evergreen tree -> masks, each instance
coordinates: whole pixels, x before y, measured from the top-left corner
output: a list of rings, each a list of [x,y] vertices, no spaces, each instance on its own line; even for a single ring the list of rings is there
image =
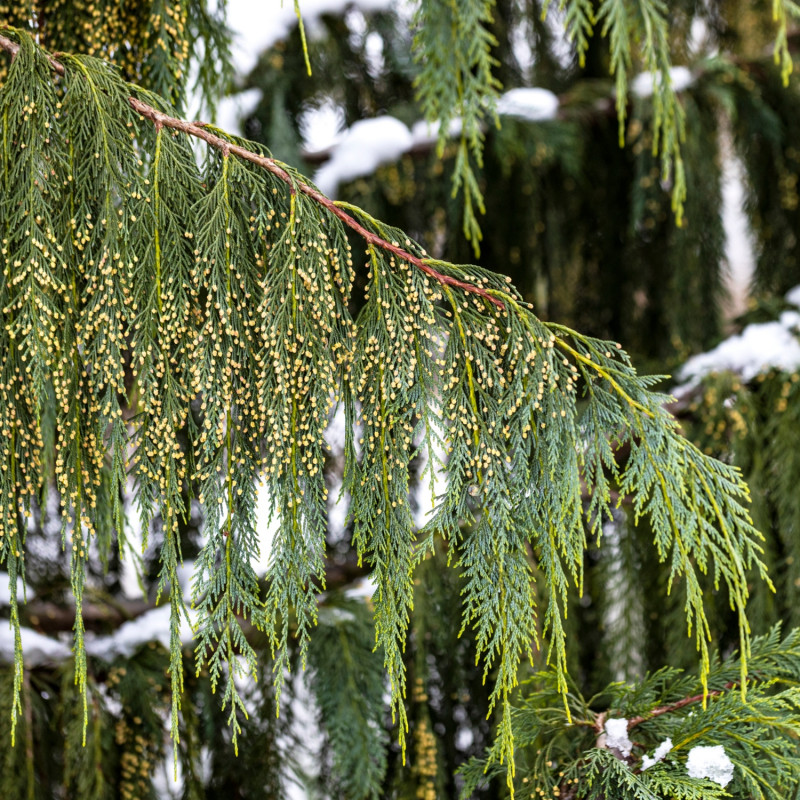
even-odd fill
[[[323,739],[320,791],[333,796],[439,796],[524,790],[564,797],[715,797],[728,782],[736,797],[782,797],[797,790],[797,636],[773,631],[751,642],[745,606],[755,586],[770,585],[760,536],[749,517],[749,492],[738,470],[682,437],[654,377],[638,375],[621,344],[534,315],[528,296],[485,266],[444,261],[405,233],[345,200],[333,201],[263,145],[181,117],[191,54],[200,51],[199,84],[209,103],[226,78],[227,33],[203,2],[24,5],[6,8],[0,46],[11,57],[0,87],[2,326],[0,557],[8,572],[12,665],[3,675],[4,793],[10,797],[147,797],[159,793],[156,771],[172,743],[183,797],[278,796],[305,768],[291,756],[301,697],[313,696]],[[461,123],[448,168],[460,200],[461,229],[476,247],[485,195],[479,180],[500,83],[518,73],[496,55],[510,39],[510,4],[424,2],[415,21],[417,61],[395,82],[365,73],[359,104],[395,91],[441,123],[435,149],[443,157],[454,117]],[[671,16],[659,2],[576,1],[534,11],[562,16],[577,63],[615,75],[610,141],[626,133],[628,79],[635,66],[652,72],[653,99],[631,123],[653,148],[633,160],[668,203],[675,244],[684,218],[703,202],[686,166],[714,154],[693,140],[708,118],[702,99],[682,102],[671,82]],[[590,682],[567,639],[593,552],[603,552],[647,557],[680,600],[682,626],[699,652],[692,678],[665,668],[633,685],[613,684],[591,699],[574,681]],[[132,503],[144,537],[147,602],[136,606],[116,598]],[[265,483],[275,532],[266,576],[257,574],[256,484]],[[736,63],[710,65],[708,96],[718,80],[766,114]],[[716,654],[719,606],[715,591],[735,615],[737,653]],[[780,80],[791,72],[787,22],[793,3],[775,3]],[[375,587],[369,607],[341,590],[367,568]],[[291,79],[273,75],[274,109],[296,100]],[[556,152],[571,134],[554,125],[535,146]],[[429,487],[430,515],[417,525],[417,483]],[[328,518],[346,504],[345,537],[333,535]],[[300,26],[293,57],[315,58]],[[20,605],[17,579],[34,586],[36,601]],[[765,183],[755,224],[777,200]],[[619,521],[623,502],[641,524],[630,530]],[[192,587],[181,584],[183,557],[193,559]],[[705,249],[690,237],[682,251],[702,260]],[[719,275],[709,272],[702,297],[714,298]],[[343,419],[342,443],[331,443],[330,422]],[[578,69],[541,58],[553,75]],[[789,255],[773,285],[792,280]],[[535,42],[547,41],[549,29],[531,22]],[[385,16],[377,20],[390,40],[397,25]],[[559,170],[573,169],[567,157],[549,155]],[[72,650],[53,634],[73,629]],[[754,170],[770,156],[753,152]],[[688,314],[681,335],[695,336]],[[694,340],[708,345],[717,327]],[[462,730],[472,742],[454,747]]]

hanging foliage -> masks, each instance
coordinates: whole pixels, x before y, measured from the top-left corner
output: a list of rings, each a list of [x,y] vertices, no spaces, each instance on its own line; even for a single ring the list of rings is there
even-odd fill
[[[24,572],[24,518],[54,465],[77,611],[74,642],[77,683],[86,698],[86,667],[81,606],[89,541],[111,523],[122,537],[120,516],[98,499],[104,491],[117,498],[128,470],[135,479],[144,531],[157,512],[164,527],[160,588],[170,590],[172,729],[176,736],[184,685],[179,628],[185,609],[176,578],[181,556],[176,527],[194,485],[203,508],[206,538],[193,581],[197,671],[207,669],[226,706],[235,741],[245,710],[237,677],[258,672],[247,626],[267,631],[275,659],[276,693],[286,675],[290,636],[297,638],[304,663],[317,613],[326,531],[325,430],[336,407],[347,417],[344,484],[357,552],[373,571],[376,638],[384,657],[401,744],[407,729],[402,651],[409,622],[415,566],[443,537],[464,580],[462,626],[473,630],[485,676],[492,676],[491,706],[502,710],[497,758],[513,766],[513,732],[509,706],[520,663],[538,642],[537,613],[544,619],[541,634],[569,715],[564,617],[570,584],[580,588],[587,535],[600,538],[603,520],[612,516],[612,480],[653,526],[654,548],[685,595],[685,618],[700,654],[703,687],[712,661],[700,576],[707,572],[727,588],[740,620],[742,693],[749,647],[745,612],[748,568],[760,569],[758,535],[747,516],[748,490],[735,469],[709,458],[681,437],[650,377],[639,377],[619,344],[586,337],[564,326],[539,320],[508,280],[484,269],[430,259],[416,242],[354,207],[332,202],[262,147],[176,116],[159,96],[126,82],[110,64],[89,56],[50,56],[23,30],[9,30],[0,43],[14,58],[0,96],[3,344],[0,556],[13,581]],[[415,533],[408,494],[410,461],[415,450],[429,454],[428,471],[436,470],[436,453],[447,454],[447,483],[425,528]],[[278,529],[263,597],[251,564],[260,546],[255,529],[255,479],[265,480]],[[43,445],[41,419],[53,400],[57,410],[52,454]],[[353,275],[363,267],[367,286],[357,317],[350,316]],[[16,697],[23,675],[15,595],[11,615],[17,634]],[[127,396],[138,412],[127,425],[119,403]],[[547,592],[539,610],[534,565]],[[631,453],[622,467],[613,455],[623,444]],[[584,514],[582,480],[592,497]]]

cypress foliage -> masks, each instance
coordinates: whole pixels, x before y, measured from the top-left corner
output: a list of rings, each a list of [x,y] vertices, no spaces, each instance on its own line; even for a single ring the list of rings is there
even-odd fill
[[[781,640],[780,626],[753,641],[749,664],[752,675],[745,714],[734,689],[740,667],[736,653],[724,661],[714,660],[710,674],[711,698],[703,705],[705,693],[696,677],[668,667],[647,676],[634,686],[615,682],[591,699],[576,690],[570,694],[574,728],[565,727],[558,706],[558,691],[551,674],[533,676],[530,691],[512,717],[517,743],[525,751],[526,764],[518,770],[518,790],[546,797],[603,799],[613,795],[642,800],[679,797],[688,800],[723,797],[765,799],[795,796],[800,778],[796,740],[798,733],[798,633],[794,631]],[[731,782],[687,776],[687,756],[701,740],[705,747],[723,747],[731,763]],[[466,780],[463,794],[466,798],[498,763],[497,753],[491,753],[487,762],[471,761],[461,770]],[[611,737],[614,731],[607,723],[621,720],[626,738],[636,737],[629,747]],[[665,740],[669,746],[661,759],[651,755]]]
[[[186,19],[166,12],[142,46],[173,53],[169,78],[156,60],[132,75],[90,55],[52,55],[23,28],[8,28],[0,43],[14,57],[0,91],[2,162],[3,453],[0,558],[9,572],[16,659],[3,695],[13,736],[30,740],[35,696],[24,668],[16,580],[25,575],[25,525],[55,490],[75,601],[73,690],[62,692],[69,746],[52,770],[86,797],[112,796],[116,761],[123,797],[150,793],[167,714],[188,793],[203,796],[201,749],[223,734],[198,731],[194,708],[218,690],[228,730],[214,752],[278,740],[284,723],[268,723],[264,708],[293,688],[291,670],[307,665],[330,747],[333,784],[348,796],[377,796],[390,763],[380,734],[383,662],[402,756],[409,727],[406,684],[409,667],[425,681],[425,643],[414,643],[412,665],[403,650],[415,609],[415,578],[446,562],[456,568],[463,601],[460,616],[499,725],[489,762],[515,787],[515,753],[535,745],[540,735],[519,730],[512,702],[522,664],[541,650],[553,668],[546,703],[581,725],[588,711],[570,689],[567,608],[583,585],[587,539],[597,543],[623,497],[651,527],[653,556],[683,593],[686,624],[700,654],[698,677],[657,694],[646,681],[636,702],[612,688],[612,707],[648,711],[692,693],[718,692],[721,675],[745,693],[750,642],[745,610],[753,574],[767,581],[758,534],[748,515],[749,492],[736,468],[713,459],[681,436],[652,378],[638,375],[620,344],[540,319],[511,281],[482,267],[434,259],[412,238],[347,202],[333,202],[263,146],[176,116],[182,47],[170,52],[163,36],[190,42]],[[123,495],[131,476],[143,532],[159,534],[158,595],[169,594],[169,654],[146,646],[124,667],[87,653],[83,608],[90,555],[125,539]],[[644,2],[632,23],[619,3],[605,3],[595,20],[586,4],[574,3],[566,17],[582,59],[591,25],[603,24],[609,33],[620,95],[631,60],[629,40],[642,31],[644,66],[662,69],[653,108],[655,155],[674,180],[673,203],[679,222],[685,188],[680,146],[683,112],[670,85],[665,10]],[[362,605],[325,598],[328,487],[326,429],[337,408],[346,417],[342,493],[350,498],[348,523],[357,555],[373,572],[376,661],[369,654],[374,640]],[[465,229],[478,236],[473,212],[481,196],[469,162],[483,158],[482,99],[492,94],[488,32],[454,64],[477,80],[444,107],[428,106],[446,122],[459,107],[465,124],[454,167],[454,185],[467,187]],[[699,797],[697,786],[659,767],[642,790],[606,749],[575,757],[569,780],[582,779],[591,798],[615,790],[636,798],[676,792]],[[712,650],[706,586],[723,587],[738,619],[740,658],[721,666]],[[433,719],[413,684],[415,769],[429,787],[441,786],[429,732]],[[257,578],[256,481],[263,478],[277,529],[265,585]],[[189,614],[179,579],[186,519],[202,508],[204,541],[196,561]],[[417,532],[409,493],[421,458],[435,513]],[[773,696],[755,686],[755,700],[766,716],[789,712],[794,696]],[[466,30],[490,24],[490,5],[454,6]],[[194,676],[186,674],[183,620],[195,631]],[[446,457],[447,487],[436,496],[437,453]],[[791,660],[794,640],[778,645],[775,635],[763,645]],[[36,796],[29,757],[23,784],[8,788]],[[724,701],[730,721],[742,702],[726,690]],[[86,747],[105,768],[87,776]],[[782,729],[771,754],[789,761]],[[464,772],[467,788],[478,786],[474,764]]]
[[[32,29],[40,41],[52,51],[73,51],[113,61],[127,78],[141,83],[161,95],[178,108],[183,107],[188,83],[190,56],[197,65],[197,85],[212,104],[232,77],[230,66],[230,35],[225,24],[225,1],[211,6],[201,0],[137,0],[121,3],[104,0],[56,0],[49,2],[34,0],[18,0],[0,5],[0,18],[5,25]],[[6,64],[0,67],[0,81],[6,78]]]

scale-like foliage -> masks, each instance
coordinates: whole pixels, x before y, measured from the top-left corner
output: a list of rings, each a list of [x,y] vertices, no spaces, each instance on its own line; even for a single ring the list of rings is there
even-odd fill
[[[0,41],[15,57],[0,93],[3,199],[4,356],[8,379],[10,441],[3,472],[3,560],[14,580],[25,555],[17,533],[32,494],[45,488],[38,419],[53,389],[59,408],[54,445],[65,532],[72,537],[73,588],[79,612],[75,628],[76,679],[82,689],[87,680],[80,607],[89,538],[99,529],[97,496],[104,474],[118,493],[131,442],[136,448],[130,461],[145,529],[157,518],[163,527],[161,589],[171,588],[173,734],[177,736],[183,683],[179,623],[183,607],[176,572],[181,559],[177,526],[193,486],[204,513],[206,538],[196,568],[191,601],[197,610],[197,664],[221,690],[235,739],[247,711],[237,678],[257,671],[249,626],[267,631],[274,651],[277,691],[289,667],[288,642],[294,632],[305,658],[323,578],[327,491],[323,474],[326,426],[338,402],[347,420],[345,483],[357,552],[374,571],[376,639],[384,657],[401,742],[405,731],[403,646],[412,603],[414,564],[443,539],[464,579],[463,629],[472,629],[485,675],[494,682],[489,704],[503,710],[496,755],[513,769],[514,739],[510,702],[522,658],[532,658],[539,612],[548,655],[569,714],[564,618],[570,585],[581,587],[587,528],[599,537],[603,519],[612,517],[612,479],[653,524],[655,549],[685,595],[686,616],[700,653],[703,686],[711,665],[700,575],[726,586],[740,620],[742,693],[748,652],[747,569],[760,569],[758,538],[747,513],[747,489],[736,470],[707,457],[681,437],[651,379],[639,377],[619,344],[595,339],[538,319],[509,281],[480,267],[433,260],[405,234],[329,199],[258,146],[171,116],[159,98],[126,82],[106,63],[79,55],[56,61],[18,29]],[[431,455],[445,451],[447,482],[424,529],[415,534],[409,492],[411,458],[419,444]],[[251,564],[257,551],[255,482],[264,479],[277,525],[264,597]],[[351,252],[349,233],[366,243],[366,286],[360,313],[352,319],[351,287],[360,259]],[[121,418],[118,398],[128,392],[139,412],[129,427]],[[189,137],[208,145],[198,168]],[[613,448],[629,446],[631,457],[619,468]],[[128,358],[137,376],[127,383],[122,366]],[[582,508],[584,485],[592,497],[587,516]]]
[[[653,155],[661,154],[662,180],[673,182],[672,201],[677,223],[681,224],[686,191],[684,169],[681,154],[681,143],[684,137],[684,113],[672,86],[667,5],[659,0],[604,0],[597,15],[603,24],[603,35],[609,35],[611,56],[611,70],[616,80],[616,104],[619,127],[620,144],[624,143],[627,102],[627,72],[633,62],[632,41],[639,41],[643,66],[653,75]]]
[[[439,124],[438,151],[441,156],[450,134],[451,123],[455,120],[460,124],[460,136],[453,178],[453,194],[463,190],[464,206],[463,232],[473,243],[477,253],[481,234],[475,212],[484,213],[483,197],[471,162],[481,168],[485,120],[493,118],[493,107],[500,85],[491,72],[496,63],[491,54],[491,47],[497,43],[487,27],[492,20],[493,0],[467,0],[461,3],[452,0],[420,9],[415,42],[422,69],[416,80],[418,99],[426,118]]]
[[[379,797],[387,765],[386,750],[388,742],[382,727],[384,683],[384,676],[380,659],[373,654],[374,632],[369,608],[359,601],[330,598],[330,602],[320,614],[320,625],[312,640],[309,650],[310,670],[307,679],[319,706],[321,724],[329,736],[333,753],[333,773],[338,777],[340,796],[354,799]]]
[[[800,666],[800,634],[795,630],[782,639],[780,626],[775,626],[767,635],[753,639],[747,702],[743,702],[736,687],[740,678],[741,656],[737,653],[722,662],[715,658],[710,665],[708,703],[704,680],[668,667],[649,675],[635,685],[614,682],[593,698],[584,698],[573,687],[567,696],[574,724],[564,725],[558,688],[551,674],[535,674],[522,689],[522,703],[510,713],[520,762],[515,785],[524,792],[573,800],[604,800],[609,797],[630,800],[703,800],[733,796],[737,800],[775,800],[794,796],[800,785],[800,759],[795,742],[800,731],[800,690],[796,687]],[[732,763],[733,779],[727,787],[692,776],[687,772],[687,756],[692,747],[722,747]],[[473,759],[460,771],[466,782],[462,796],[466,798],[483,782],[501,769],[497,744],[484,760]],[[605,722],[611,719],[624,720],[631,746],[629,754],[609,749],[617,743],[607,740]],[[665,758],[655,759],[650,754],[668,738],[671,745]]]

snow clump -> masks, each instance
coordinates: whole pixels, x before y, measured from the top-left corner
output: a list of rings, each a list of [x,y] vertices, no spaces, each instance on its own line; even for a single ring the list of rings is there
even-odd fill
[[[679,398],[699,384],[703,377],[714,372],[730,371],[739,374],[745,382],[751,381],[759,374],[774,368],[786,372],[792,372],[800,367],[800,341],[797,336],[800,329],[800,312],[789,310],[783,312],[777,321],[748,324],[741,332],[726,339],[713,349],[690,358],[679,371],[678,378],[683,384],[675,388],[672,393]],[[786,296],[787,303],[800,307],[800,285],[791,290]]]
[[[655,87],[660,86],[663,81],[662,74],[660,70],[653,72],[643,72],[634,77],[630,84],[632,94],[642,98],[646,98],[652,96]],[[672,89],[676,92],[680,92],[688,88],[694,79],[689,69],[682,65],[670,68],[669,77]]]
[[[687,765],[688,776],[692,778],[704,778],[712,781],[724,787],[733,779],[734,766],[721,744],[716,746],[697,746],[691,749],[688,754]]]
[[[521,87],[509,91],[500,97],[496,105],[497,112],[501,115],[512,116],[536,122],[550,120],[556,117],[559,106],[559,98],[552,92],[543,88],[533,87]]]
[[[666,738],[656,749],[652,757],[646,754],[642,758],[642,772],[657,763],[663,760],[668,753],[672,750],[673,746],[671,738]]]
[[[314,180],[320,190],[329,197],[334,198],[340,184],[371,174],[382,164],[394,162],[410,149],[413,143],[411,132],[403,122],[391,116],[381,116],[358,121],[343,134],[341,139],[332,152],[331,157],[315,174]]]
[[[609,719],[605,721],[606,745],[609,749],[614,749],[619,750],[623,757],[628,757],[631,752],[633,744],[628,736],[628,720],[623,718],[618,718],[614,719]]]

